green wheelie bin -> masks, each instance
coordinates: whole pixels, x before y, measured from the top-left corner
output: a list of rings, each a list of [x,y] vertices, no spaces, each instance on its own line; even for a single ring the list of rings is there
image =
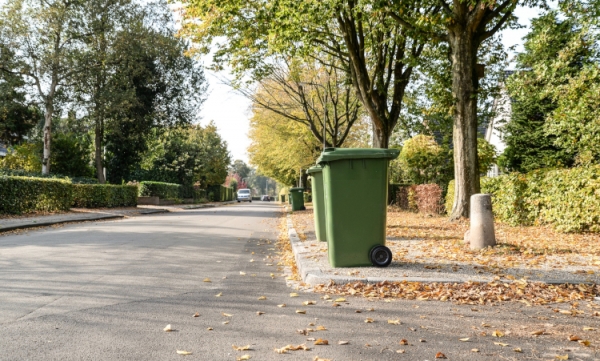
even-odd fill
[[[322,166],[315,166],[308,169],[306,172],[311,178],[312,190],[312,198],[314,218],[315,230],[316,236],[318,241],[327,242],[326,231],[326,215],[324,199],[323,180]]]
[[[398,157],[399,149],[360,149],[326,148],[317,161],[323,168],[324,195],[326,214],[326,226],[329,261],[332,267],[376,266],[385,267],[392,262],[392,253],[385,245],[386,239],[388,169],[389,161]]]
[[[304,210],[306,209],[304,205],[304,188],[300,187],[295,187],[297,188],[291,188],[290,191],[290,196],[292,207],[292,211]]]

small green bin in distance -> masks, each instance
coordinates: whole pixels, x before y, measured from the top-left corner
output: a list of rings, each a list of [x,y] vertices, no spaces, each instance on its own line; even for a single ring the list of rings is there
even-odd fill
[[[328,243],[329,261],[332,267],[377,266],[387,266],[391,261],[391,251],[385,246],[386,238],[388,169],[389,161],[398,157],[399,149],[358,149],[326,148],[317,161],[323,168],[324,195],[326,215],[326,235]]]
[[[290,195],[292,207],[292,211],[304,210],[306,209],[304,205],[304,188],[300,187],[295,187],[297,188],[291,188],[290,191]]]
[[[286,196],[282,194],[281,196],[280,194],[280,201],[283,203],[285,203],[286,199],[285,200]]]
[[[292,202],[292,198],[291,193],[288,193],[288,202],[291,206]]]
[[[312,198],[314,218],[315,230],[316,236],[318,241],[327,242],[326,233],[326,216],[323,185],[323,175],[321,166],[315,166],[308,169],[306,172],[311,178],[312,190]]]

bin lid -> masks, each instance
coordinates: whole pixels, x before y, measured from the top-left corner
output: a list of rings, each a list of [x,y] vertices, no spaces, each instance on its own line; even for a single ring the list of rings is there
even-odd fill
[[[306,172],[307,174],[318,173],[322,172],[322,167],[318,165],[316,166],[314,166],[307,169]]]
[[[400,150],[396,149],[368,148],[326,148],[317,161],[318,164],[340,160],[353,159],[375,159],[380,158],[395,159],[400,155]]]
[[[304,188],[302,187],[293,187],[295,188],[291,188],[290,191],[291,192],[295,191],[296,192],[300,191],[304,192]]]

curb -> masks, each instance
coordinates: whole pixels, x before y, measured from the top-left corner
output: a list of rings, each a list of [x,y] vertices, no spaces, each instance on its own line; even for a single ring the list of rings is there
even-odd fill
[[[222,202],[210,204],[203,204],[186,206],[179,208],[181,209],[188,210],[193,209],[212,208],[236,203],[236,201],[229,201],[225,202]]]
[[[391,282],[408,282],[431,283],[466,283],[470,280],[443,278],[403,277],[404,278],[392,277],[387,278],[383,277],[367,277],[363,278],[347,276],[329,275],[324,273],[317,263],[313,259],[309,258],[312,254],[310,248],[303,245],[294,228],[290,214],[287,214],[287,222],[288,234],[294,254],[298,271],[304,283],[313,286],[333,282],[337,285],[359,282],[364,283],[377,283],[386,281]],[[584,282],[577,280],[549,280],[551,281],[538,281],[550,285],[556,285],[571,284],[575,285],[580,284],[592,285],[595,282]],[[477,283],[487,283],[484,280]]]
[[[73,219],[58,221],[48,222],[44,222],[28,224],[24,224],[13,226],[4,227],[0,228],[0,233],[16,230],[42,227],[46,227],[54,225],[72,223],[94,221],[105,220],[118,219],[122,219],[126,217],[123,215],[106,215],[104,216],[100,216],[89,218],[83,218]]]

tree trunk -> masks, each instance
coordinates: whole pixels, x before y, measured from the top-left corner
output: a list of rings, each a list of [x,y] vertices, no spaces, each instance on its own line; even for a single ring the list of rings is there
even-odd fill
[[[97,177],[99,183],[104,185],[105,179],[103,169],[104,168],[103,159],[102,143],[103,139],[103,125],[101,119],[96,119],[95,134],[95,161]]]
[[[373,140],[372,145],[373,148],[388,148],[389,146],[389,136],[387,136],[388,132],[387,131],[386,133],[384,129],[377,128],[374,122],[372,122],[372,136]]]
[[[452,61],[452,92],[455,99],[453,134],[455,182],[455,197],[450,219],[454,220],[464,217],[469,217],[469,204],[471,195],[480,192],[480,178],[478,170],[477,143],[477,96],[478,80],[476,72],[476,64],[478,44],[474,43],[473,36],[467,29],[453,29],[449,33]]]
[[[50,175],[50,167],[51,145],[51,134],[52,118],[54,110],[53,105],[51,101],[47,101],[46,104],[44,117],[45,121],[43,129],[43,147],[42,170],[42,175]]]

